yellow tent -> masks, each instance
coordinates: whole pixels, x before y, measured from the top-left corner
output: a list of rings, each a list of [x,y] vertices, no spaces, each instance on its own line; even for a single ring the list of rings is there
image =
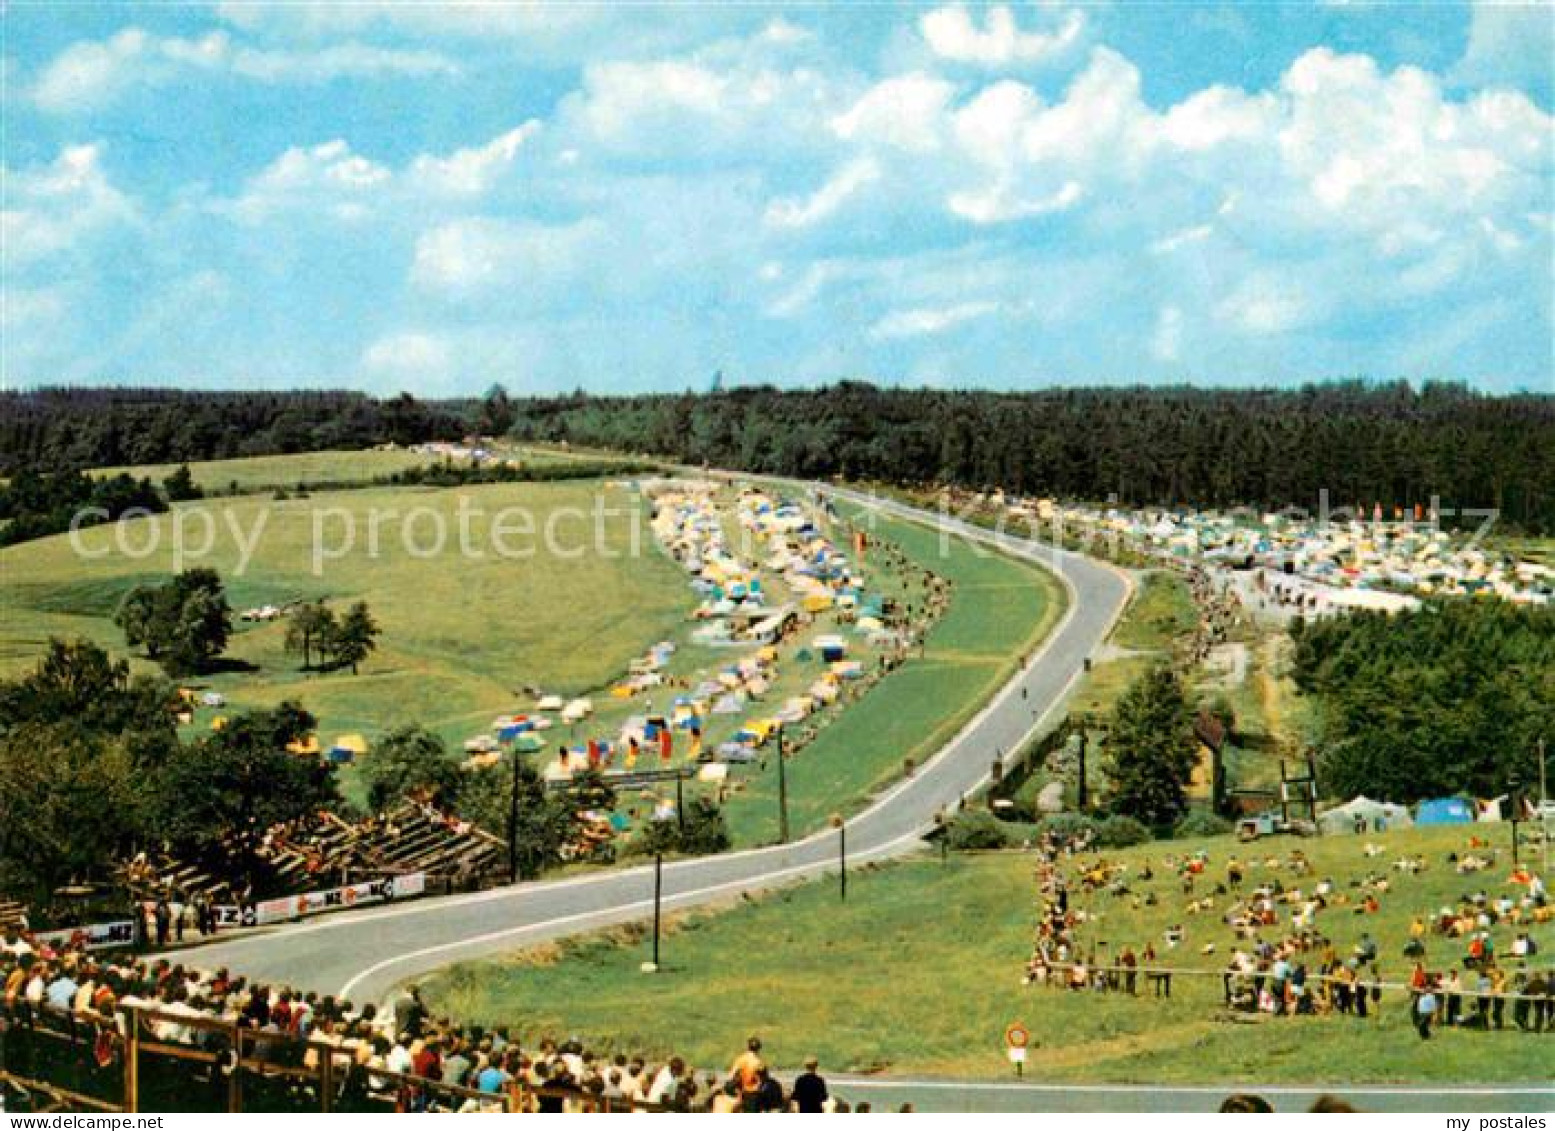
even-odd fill
[[[353,755],[358,756],[365,755],[369,749],[363,735],[352,733],[338,736],[333,745],[334,748],[342,748],[351,751]]]
[[[304,738],[288,743],[286,748],[290,753],[300,756],[316,756],[321,752],[316,734],[310,734]]]

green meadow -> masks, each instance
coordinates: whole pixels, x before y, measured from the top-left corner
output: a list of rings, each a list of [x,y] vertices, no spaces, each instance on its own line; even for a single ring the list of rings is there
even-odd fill
[[[360,482],[439,462],[438,457],[402,448],[338,450],[190,462],[192,480],[207,493],[239,494],[281,489],[289,491],[319,485]],[[518,457],[528,466],[545,466],[579,458],[574,454],[557,450],[525,447],[501,453]],[[96,468],[91,474],[106,476],[125,472],[160,483],[180,465],[166,464]]]
[[[404,449],[374,449],[370,450],[337,450],[190,462],[189,466],[194,482],[205,491],[236,494],[281,488],[291,490],[299,485],[364,480],[435,462],[431,457]],[[146,476],[159,483],[177,468],[179,464],[157,464],[93,469],[93,475],[109,476],[123,472],[139,477]]]
[[[640,972],[649,948],[641,925],[540,946],[508,957],[459,965],[422,982],[435,1010],[467,1021],[514,1026],[526,1041],[577,1033],[595,1048],[663,1056],[678,1052],[699,1067],[723,1070],[751,1032],[761,1034],[771,1060],[789,1070],[813,1053],[832,1071],[998,1078],[1010,1075],[1001,1040],[1006,1024],[1021,1021],[1034,1037],[1027,1079],[1056,1082],[1207,1084],[1224,1086],[1547,1081],[1551,1037],[1515,1031],[1494,1032],[1452,1031],[1422,1043],[1407,1022],[1405,997],[1392,991],[1368,1021],[1343,1016],[1279,1018],[1224,1013],[1220,977],[1176,977],[1171,999],[1126,996],[1021,985],[1036,916],[1031,856],[1011,852],[940,859],[928,856],[853,872],[843,904],[835,880],[820,880],[714,910],[671,916],[659,974]],[[1232,853],[1248,864],[1250,885],[1275,872],[1264,862],[1300,847],[1340,893],[1371,871],[1387,872],[1392,884],[1375,915],[1333,906],[1316,923],[1344,953],[1367,931],[1380,945],[1384,981],[1406,980],[1411,964],[1400,955],[1410,920],[1479,889],[1501,891],[1507,869],[1460,877],[1447,862],[1482,825],[1239,845],[1229,838],[1154,844],[1104,854],[1132,865],[1134,892],[1158,896],[1154,907],[1107,895],[1073,897],[1096,916],[1080,937],[1102,955],[1152,942],[1164,953],[1163,931],[1184,924],[1187,941],[1169,955],[1172,965],[1218,973],[1236,942],[1215,911],[1193,917],[1165,857],[1205,847],[1215,879]],[[1462,957],[1463,942],[1428,938],[1428,964],[1438,970]],[[1425,855],[1429,868],[1415,877],[1392,873],[1387,864],[1405,853]],[[1534,930],[1546,966],[1555,947],[1555,926]],[[1511,929],[1494,931],[1499,952],[1507,953]],[[1374,861],[1362,853],[1368,841],[1386,848]],[[1136,879],[1147,858],[1156,872],[1153,881]],[[1506,825],[1491,829],[1506,858]]]
[[[319,717],[321,738],[355,730],[371,737],[404,722],[422,722],[455,744],[485,728],[494,714],[526,706],[525,684],[564,694],[587,692],[616,677],[649,643],[673,633],[693,604],[682,573],[643,536],[644,553],[631,558],[627,489],[595,482],[472,485],[456,489],[380,488],[316,494],[305,500],[245,496],[179,505],[169,514],[81,532],[79,555],[65,535],[0,550],[0,671],[10,675],[30,665],[49,636],[88,637],[121,654],[124,642],[111,617],[126,591],[172,572],[177,531],[183,530],[184,563],[219,569],[234,610],[324,597],[339,605],[365,599],[382,629],[378,650],[354,676],[349,672],[303,673],[299,656],[284,651],[285,623],[235,624],[226,670],[192,682],[225,694],[231,709],[267,706],[294,697]],[[518,506],[532,516],[534,533],[491,537],[499,511]],[[595,552],[592,514],[596,496],[617,513],[599,525],[602,552]],[[565,557],[546,552],[542,534],[553,515]],[[448,541],[443,554],[418,556],[433,543],[440,522]],[[469,556],[459,552],[461,507],[465,512]],[[198,512],[211,516],[210,551],[201,555],[208,529]],[[501,549],[532,552],[519,560],[498,556]],[[208,726],[215,712],[201,711],[195,726]],[[372,520],[379,515],[375,550]]]

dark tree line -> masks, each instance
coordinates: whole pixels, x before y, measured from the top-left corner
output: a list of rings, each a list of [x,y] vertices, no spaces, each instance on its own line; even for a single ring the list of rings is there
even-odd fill
[[[25,466],[0,489],[0,547],[67,531],[73,523],[79,528],[114,521],[133,512],[161,513],[168,509],[167,502],[147,477],[137,479],[125,473],[103,478],[90,477],[77,470],[46,474]]]
[[[1501,601],[1446,600],[1405,613],[1360,612],[1296,628],[1295,677],[1299,689],[1318,700],[1321,785],[1325,794],[1347,798],[1359,792],[1400,803],[1460,793],[1482,798],[1500,796],[1514,779],[1530,786],[1538,781],[1537,740],[1555,741],[1555,608],[1521,606]]]
[[[1316,511],[1325,488],[1332,506],[1427,506],[1434,494],[1445,508],[1496,507],[1505,523],[1534,531],[1555,531],[1555,396],[1528,394],[1494,397],[1458,385],[1346,382],[1283,390],[1212,390],[1188,388],[1050,389],[1024,393],[880,389],[859,382],[797,392],[757,386],[715,393],[624,397],[573,396],[515,401],[515,437],[636,451],[762,473],[957,485],[1145,505],[1300,507]]]
[[[0,471],[12,475],[25,468],[55,470],[219,459],[334,449],[359,449],[386,442],[409,444],[459,438],[490,411],[475,401],[422,402],[406,394],[384,400],[349,391],[228,392],[139,389],[52,388],[33,391],[0,393]]]
[[[470,431],[506,431],[520,439],[569,442],[767,473],[956,485],[1148,505],[1316,507],[1325,489],[1332,506],[1426,506],[1435,495],[1446,508],[1497,508],[1504,523],[1536,532],[1555,531],[1555,395],[1488,396],[1458,384],[1354,381],[1283,389],[1105,388],[1000,392],[881,389],[855,381],[810,391],[748,386],[705,394],[519,399],[496,386],[480,399],[421,402],[405,394],[384,401],[353,392],[216,393],[161,390],[58,389],[0,394],[0,473],[195,460],[456,438]]]

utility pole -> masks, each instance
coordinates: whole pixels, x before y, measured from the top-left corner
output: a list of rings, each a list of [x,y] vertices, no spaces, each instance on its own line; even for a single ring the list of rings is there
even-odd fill
[[[777,729],[777,757],[779,796],[779,843],[786,844],[790,841],[790,831],[786,777],[786,760],[784,746],[784,729],[781,724]]]
[[[845,902],[847,897],[846,837],[846,823],[840,814],[834,814],[831,819],[832,826],[836,828],[838,833],[839,869],[839,893],[840,901]]]
[[[662,853],[656,853],[654,867],[654,909],[653,920],[652,963],[656,970],[660,963],[661,915],[662,887]]]
[[[1088,719],[1082,715],[1079,728],[1078,769],[1076,801],[1078,811],[1083,814],[1088,808],[1087,760],[1086,760],[1088,736],[1087,724]]]
[[[516,746],[510,747],[510,755],[512,762],[512,772],[511,791],[507,827],[507,837],[509,857],[509,884],[517,883],[519,878],[518,853],[518,829],[520,766],[521,755]]]
[[[1514,871],[1520,867],[1519,851],[1519,833],[1518,826],[1523,805],[1522,796],[1522,784],[1520,778],[1514,777],[1508,782],[1508,798],[1511,811],[1510,819],[1512,844],[1512,857]]]
[[[1545,740],[1542,734],[1538,741],[1538,752],[1540,783],[1540,805],[1538,813],[1542,845],[1542,862],[1541,875],[1547,875],[1549,871],[1550,828],[1549,819],[1549,797],[1547,789]]]

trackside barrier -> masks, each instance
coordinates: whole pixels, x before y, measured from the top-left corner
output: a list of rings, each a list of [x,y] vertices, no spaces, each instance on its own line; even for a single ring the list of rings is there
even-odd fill
[[[1166,966],[1157,964],[1128,966],[1115,963],[1079,963],[1070,961],[1045,964],[1046,978],[1032,978],[1032,984],[1073,992],[1121,992],[1147,996],[1171,996],[1173,979],[1186,978],[1192,987],[1216,983],[1227,1006],[1251,993],[1255,1007],[1259,991],[1275,984],[1270,970],[1215,970]],[[1433,990],[1440,1002],[1438,1017],[1450,998],[1460,998],[1465,1020],[1482,1001],[1487,1012],[1493,1010],[1497,1003],[1513,1003],[1515,1020],[1517,1003],[1525,1003],[1534,1011],[1543,1005],[1547,1020],[1545,1024],[1555,1030],[1555,994],[1532,995],[1508,989],[1498,993],[1469,987],[1448,991],[1439,986]],[[1419,993],[1409,984],[1372,977],[1360,977],[1353,981],[1333,975],[1308,972],[1303,979],[1308,987],[1325,986],[1331,991],[1342,984],[1353,996],[1366,991],[1370,1001],[1380,1003],[1385,995],[1393,999],[1403,995],[1411,1006]],[[1076,970],[1084,970],[1086,978],[1083,986],[1070,983]],[[1098,987],[1095,980],[1100,976],[1104,985]]]

